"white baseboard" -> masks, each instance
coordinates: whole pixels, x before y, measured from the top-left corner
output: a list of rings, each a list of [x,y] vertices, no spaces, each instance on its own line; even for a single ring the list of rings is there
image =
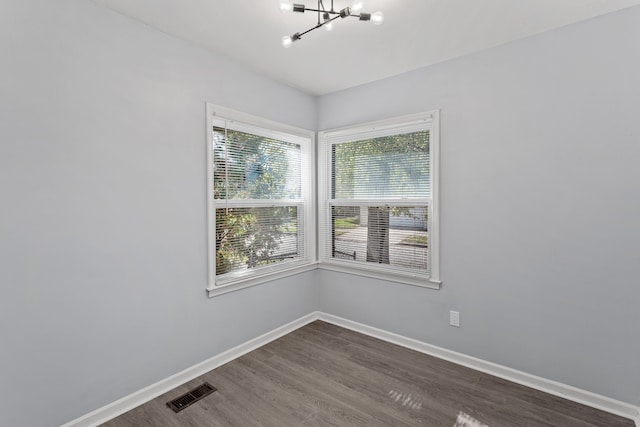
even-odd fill
[[[275,329],[186,369],[167,378],[124,397],[116,401],[65,424],[60,427],[93,427],[106,422],[169,391],[214,369],[285,335],[319,318],[319,312],[313,312],[296,320],[281,326]]]
[[[640,427],[640,408],[633,405],[583,390],[470,356],[425,343],[420,341],[322,312],[313,312],[302,317],[184,370],[61,426],[62,427],[93,427],[108,421],[173,389],[212,370],[316,320],[320,320],[361,333],[426,354],[526,386],[598,409],[627,418],[635,421],[636,427]]]
[[[363,324],[325,313],[319,312],[319,320],[323,321],[361,333],[429,355],[442,359],[516,383],[579,403],[617,415],[634,420],[637,427],[640,427],[640,408],[633,405],[571,386],[546,379],[487,361],[439,347]]]

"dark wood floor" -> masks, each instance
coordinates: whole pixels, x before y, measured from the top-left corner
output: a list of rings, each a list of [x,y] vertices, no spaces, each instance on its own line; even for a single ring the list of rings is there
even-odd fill
[[[417,425],[453,427],[460,412],[489,427],[546,426],[562,427],[623,426],[634,427],[632,421],[522,386],[320,321],[316,321],[273,342],[212,371],[105,424],[109,427],[137,426],[279,426],[413,426]],[[219,390],[177,414],[165,404],[206,380]]]

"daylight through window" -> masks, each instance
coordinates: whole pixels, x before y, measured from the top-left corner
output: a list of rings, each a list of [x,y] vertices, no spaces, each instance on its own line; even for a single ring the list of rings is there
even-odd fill
[[[210,213],[213,232],[210,239],[211,272],[214,286],[223,286],[254,277],[279,271],[307,261],[307,218],[308,180],[302,171],[308,164],[309,139],[237,121],[214,117],[212,121],[210,144],[210,175],[213,209]]]
[[[437,233],[433,232],[437,225],[434,195],[434,124],[433,115],[416,120],[389,122],[345,130],[321,133],[322,150],[325,176],[325,199],[321,229],[323,240],[322,254],[323,262],[395,275],[437,281],[434,255],[437,263]]]

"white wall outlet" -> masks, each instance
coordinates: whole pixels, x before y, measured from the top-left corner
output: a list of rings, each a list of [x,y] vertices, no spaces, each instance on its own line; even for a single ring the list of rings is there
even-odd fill
[[[460,313],[457,311],[450,311],[450,324],[451,326],[460,327]]]

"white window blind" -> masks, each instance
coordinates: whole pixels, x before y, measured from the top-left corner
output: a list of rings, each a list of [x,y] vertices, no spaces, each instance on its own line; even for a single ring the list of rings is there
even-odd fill
[[[320,228],[322,262],[407,277],[438,280],[434,277],[433,256],[438,247],[434,243],[434,201],[433,114],[427,114],[420,118],[400,119],[344,130],[323,132],[321,136],[323,164],[326,181],[325,188]]]
[[[247,279],[280,271],[308,261],[307,227],[309,182],[303,170],[309,165],[309,138],[216,116],[211,119],[209,156],[210,162],[210,188],[212,192],[213,209],[209,214],[213,231],[210,235],[210,267],[212,286],[218,287],[233,284]]]

